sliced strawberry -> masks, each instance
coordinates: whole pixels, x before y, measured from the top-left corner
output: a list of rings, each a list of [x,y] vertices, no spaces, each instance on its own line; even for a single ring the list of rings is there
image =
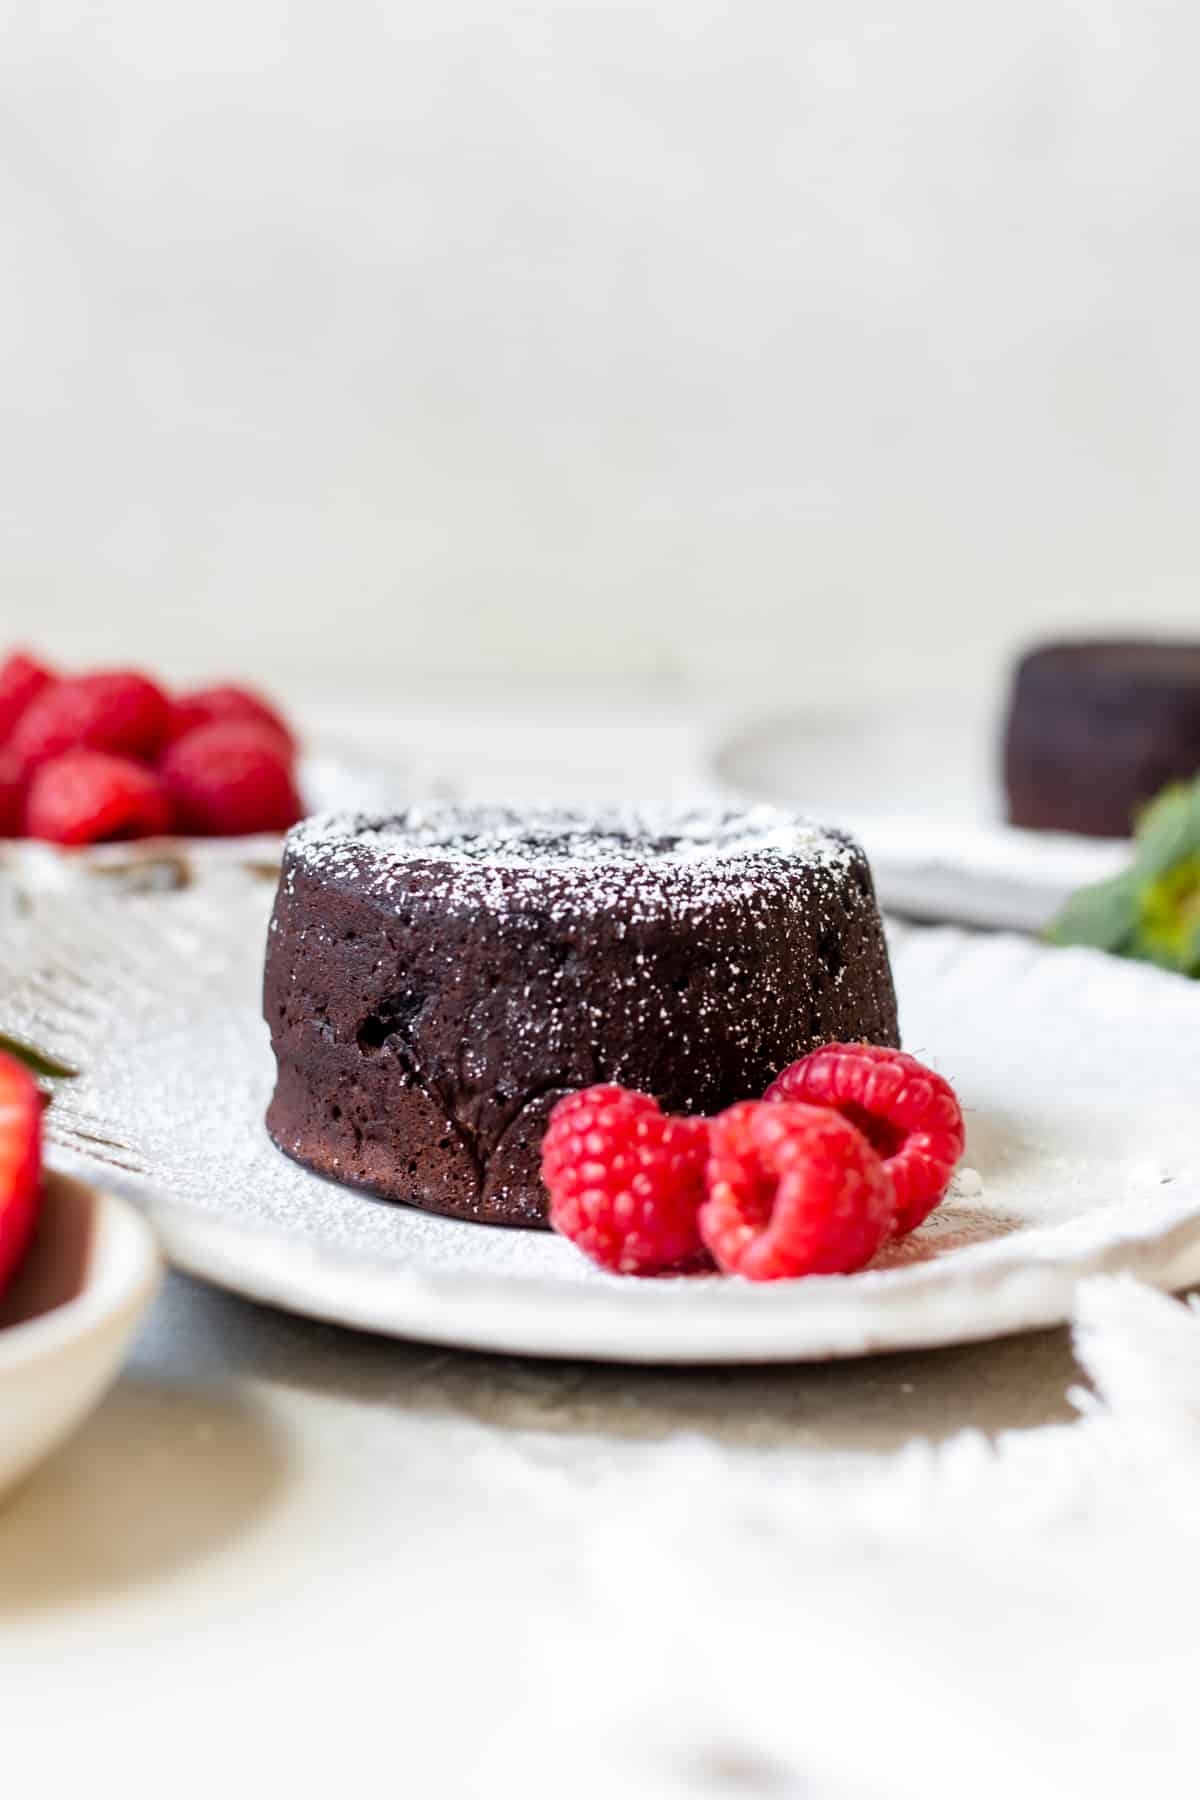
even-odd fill
[[[53,677],[47,668],[21,652],[14,652],[0,666],[0,743],[6,742],[22,716],[34,699],[52,683]]]
[[[174,805],[178,829],[189,834],[220,837],[286,831],[302,816],[302,806],[293,775],[290,754],[276,732],[254,724],[226,723],[200,727],[170,746],[161,761],[161,771]]]
[[[0,839],[14,838],[21,835],[23,815],[24,787],[19,768],[14,758],[6,751],[0,750]]]
[[[31,1075],[16,1060],[0,1054],[0,1293],[16,1270],[31,1241],[38,1214],[41,1176],[42,1096]]]
[[[159,686],[136,671],[122,670],[99,672],[53,683],[43,689],[24,711],[12,735],[10,748],[27,779],[40,765],[75,749],[96,750],[140,760],[153,760],[165,738],[170,703]]]
[[[39,767],[30,782],[26,799],[25,822],[27,836],[70,846],[157,836],[169,831],[172,820],[171,802],[161,775],[130,759],[97,751],[79,750],[61,755]]]
[[[180,695],[172,702],[167,729],[167,742],[171,743],[199,729],[216,724],[253,724],[274,731],[285,745],[289,756],[296,754],[296,740],[289,726],[277,709],[258,693],[242,686],[227,684]]]

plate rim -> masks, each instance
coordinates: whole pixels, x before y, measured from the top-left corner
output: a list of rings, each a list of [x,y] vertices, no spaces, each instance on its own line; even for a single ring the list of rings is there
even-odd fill
[[[237,1215],[227,1200],[173,1195],[134,1150],[126,1171],[91,1146],[68,1112],[52,1153],[56,1163],[117,1188],[147,1212],[173,1261],[188,1271],[244,1296],[318,1318],[388,1335],[506,1353],[619,1362],[719,1364],[814,1361],[971,1341],[1059,1323],[1069,1314],[1076,1284],[1090,1275],[1131,1270],[1158,1287],[1179,1287],[1200,1281],[1200,1172],[1190,1154],[1186,1091],[1173,1085],[1165,1097],[1174,1110],[1172,1172],[1155,1185],[1120,1141],[1114,1182],[1080,1156],[1090,1185],[1066,1212],[1024,1215],[1021,1229],[1006,1237],[959,1235],[943,1254],[851,1276],[861,1303],[842,1292],[845,1277],[755,1286],[734,1280],[637,1283],[595,1272],[582,1282],[554,1270],[438,1266],[414,1244],[364,1246],[278,1217]],[[218,1012],[240,1006],[247,937],[227,891],[214,889],[191,899],[110,901],[82,939],[77,905],[62,906],[56,926],[37,920],[46,960],[12,976],[10,991],[20,1016],[23,991],[30,1017],[70,1061],[73,1040],[102,1026],[111,999],[79,1021],[61,990],[74,957],[108,944],[119,959],[149,957],[142,966],[161,980],[160,952],[194,954],[210,933],[213,957],[230,963],[231,984]],[[940,982],[964,957],[990,965],[965,975],[967,985],[1021,982],[1026,969],[1040,989],[1032,1018],[1070,993],[1086,994],[1079,1018],[1150,1010],[1156,1039],[1177,1021],[1187,1042],[1198,1042],[1194,992],[1176,977],[1081,950],[1050,951],[1018,937],[899,927],[892,937],[914,983]],[[206,955],[190,964],[206,987],[217,965]],[[263,890],[246,888],[245,906],[266,917]],[[154,1016],[163,989],[151,983],[141,1003]],[[185,1014],[196,998],[185,982],[177,998]],[[252,1130],[249,1114],[238,1113],[235,1130]],[[248,1166],[231,1171],[233,1180],[254,1180]]]
[[[156,1184],[55,1146],[51,1165],[69,1175],[98,1179],[145,1214],[171,1266],[234,1294],[296,1315],[386,1337],[496,1354],[641,1365],[714,1366],[838,1361],[976,1342],[1064,1325],[1071,1317],[1077,1285],[1098,1274],[1126,1274],[1170,1292],[1200,1283],[1200,1192],[1193,1192],[1191,1211],[1165,1223],[1143,1199],[1111,1202],[1098,1212],[1140,1210],[1145,1218],[1104,1243],[973,1272],[970,1282],[947,1282],[936,1261],[862,1272],[849,1279],[871,1282],[882,1305],[886,1341],[876,1341],[835,1297],[845,1276],[808,1277],[761,1286],[717,1276],[704,1285],[720,1297],[719,1339],[698,1344],[705,1309],[692,1305],[696,1280],[653,1283],[654,1299],[668,1299],[687,1342],[665,1330],[666,1309],[651,1306],[651,1285],[613,1278],[582,1285],[540,1277],[418,1271],[336,1244],[317,1245],[296,1234],[213,1216],[187,1202],[164,1196]],[[518,1289],[537,1295],[535,1324],[523,1330]],[[904,1306],[915,1288],[926,1286],[934,1305],[919,1312]],[[823,1341],[812,1335],[814,1310],[831,1328]],[[978,1301],[985,1293],[993,1304],[981,1314]],[[795,1318],[797,1336],[781,1328]],[[983,1245],[959,1250],[963,1259]],[[1036,1227],[1020,1236],[1026,1246]],[[619,1324],[621,1348],[612,1342]]]

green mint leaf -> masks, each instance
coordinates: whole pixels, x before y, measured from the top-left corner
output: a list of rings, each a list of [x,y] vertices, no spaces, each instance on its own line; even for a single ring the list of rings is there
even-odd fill
[[[1104,882],[1080,889],[1072,896],[1044,933],[1047,940],[1058,945],[1076,945],[1120,953],[1127,950],[1133,942],[1138,922],[1138,878],[1131,870]]]
[[[1043,935],[1056,944],[1078,944],[1104,950],[1200,979],[1200,775],[1193,782],[1169,785],[1145,810],[1138,823],[1133,867],[1107,882],[1077,891]]]
[[[1178,864],[1200,852],[1200,778],[1189,784],[1174,784],[1163,791],[1140,816],[1137,829],[1136,870],[1143,879],[1154,880],[1166,874]]]
[[[1200,942],[1200,851],[1193,851],[1154,880],[1143,882],[1139,890],[1136,941],[1151,959],[1166,967],[1190,974],[1195,966],[1197,946]]]

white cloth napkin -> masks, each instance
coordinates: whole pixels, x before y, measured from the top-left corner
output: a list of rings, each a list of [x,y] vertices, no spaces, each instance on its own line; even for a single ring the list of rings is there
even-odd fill
[[[488,1792],[549,1791],[567,1780],[572,1796],[781,1795],[927,1800],[937,1795],[1058,1800],[1075,1795],[1195,1795],[1199,1777],[1189,1749],[1200,1675],[1200,1312],[1124,1277],[1081,1287],[1074,1331],[1079,1357],[1095,1388],[1076,1392],[1077,1423],[1002,1434],[993,1444],[974,1432],[836,1469],[770,1453],[733,1458],[704,1440],[677,1438],[560,1493],[588,1544],[587,1599],[568,1641],[556,1631],[544,1666],[531,1672],[529,1705],[487,1749]]]

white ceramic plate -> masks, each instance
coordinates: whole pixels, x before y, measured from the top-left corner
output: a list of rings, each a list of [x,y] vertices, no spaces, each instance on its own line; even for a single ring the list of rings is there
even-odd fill
[[[0,1021],[76,1064],[80,1078],[61,1084],[47,1124],[62,1165],[104,1173],[147,1207],[170,1256],[181,1266],[241,1293],[312,1315],[395,1335],[490,1350],[617,1360],[709,1362],[815,1359],[981,1338],[1064,1320],[1081,1276],[1125,1269],[1166,1288],[1200,1280],[1200,1210],[1194,1085],[1200,1061],[1200,1004],[1191,984],[1145,967],[1006,937],[970,938],[950,929],[899,931],[894,950],[906,1044],[954,1079],[969,1115],[968,1162],[981,1176],[981,1193],[964,1184],[922,1231],[862,1275],[755,1287],[721,1278],[644,1282],[603,1276],[555,1236],[447,1221],[328,1184],[294,1166],[272,1147],[261,1124],[273,1070],[259,1008],[260,967],[270,891],[250,885],[90,905],[48,904],[8,932],[0,977]]]
[[[47,1179],[39,1228],[31,1253],[0,1304],[0,1496],[22,1479],[81,1422],[112,1382],[135,1328],[155,1292],[160,1272],[159,1254],[145,1219],[129,1203],[56,1173]]]
[[[998,730],[994,706],[938,696],[921,703],[854,708],[812,708],[742,724],[717,742],[710,755],[711,772],[723,794],[743,800],[762,800],[847,824],[865,844],[884,905],[908,917],[1030,931],[1041,930],[1076,887],[1109,877],[1128,862],[1128,845],[1073,836],[1016,830],[1003,824],[996,766]]]

